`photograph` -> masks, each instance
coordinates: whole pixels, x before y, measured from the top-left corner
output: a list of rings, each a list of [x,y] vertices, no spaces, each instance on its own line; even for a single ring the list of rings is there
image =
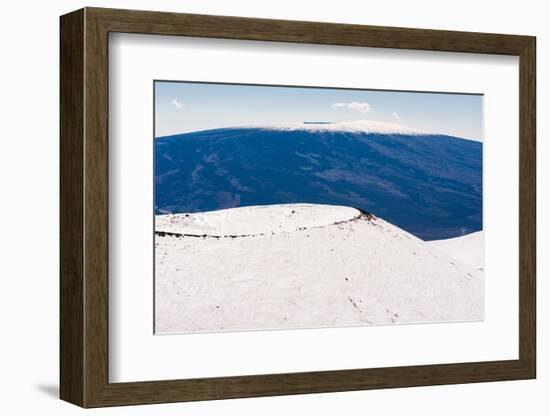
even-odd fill
[[[480,321],[484,319],[483,246],[483,95],[471,94],[167,81],[155,81],[154,200],[154,318],[156,334],[211,332]]]

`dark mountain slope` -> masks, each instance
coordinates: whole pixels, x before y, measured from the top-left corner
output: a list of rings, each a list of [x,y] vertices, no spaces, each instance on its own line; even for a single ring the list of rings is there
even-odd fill
[[[370,212],[426,240],[449,238],[480,230],[482,226],[482,143],[448,136],[413,134],[374,133],[343,131],[266,129],[262,128],[227,128],[182,134],[155,139],[156,214],[208,211],[240,206],[294,203],[315,203],[354,206]]]

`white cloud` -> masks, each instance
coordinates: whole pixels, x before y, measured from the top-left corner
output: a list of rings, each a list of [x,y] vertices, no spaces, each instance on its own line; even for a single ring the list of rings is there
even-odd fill
[[[183,103],[182,103],[175,99],[172,99],[171,102],[176,108],[181,109],[183,107]]]
[[[349,103],[341,102],[335,103],[331,105],[331,107],[338,108],[346,108],[363,113],[365,113],[369,112],[373,110],[372,106],[369,103],[365,102],[360,102],[354,101]]]
[[[392,115],[394,119],[398,122],[402,122],[401,121],[399,114],[396,112],[392,112]]]

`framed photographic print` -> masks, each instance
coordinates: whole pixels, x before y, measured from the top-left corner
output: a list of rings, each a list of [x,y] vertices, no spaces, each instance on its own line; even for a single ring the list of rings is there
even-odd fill
[[[86,8],[61,17],[61,399],[85,407],[91,407],[525,379],[536,375],[535,292],[535,37],[90,8]]]

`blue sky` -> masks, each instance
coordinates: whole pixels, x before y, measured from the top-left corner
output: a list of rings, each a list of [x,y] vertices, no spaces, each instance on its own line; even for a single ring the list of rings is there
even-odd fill
[[[363,120],[372,120],[399,124],[422,130],[482,141],[482,107],[483,97],[479,95],[360,90],[303,87],[299,88],[232,84],[191,83],[155,81],[155,117],[156,137],[192,131],[231,126],[258,125],[268,125],[306,121],[329,121],[333,122]]]

